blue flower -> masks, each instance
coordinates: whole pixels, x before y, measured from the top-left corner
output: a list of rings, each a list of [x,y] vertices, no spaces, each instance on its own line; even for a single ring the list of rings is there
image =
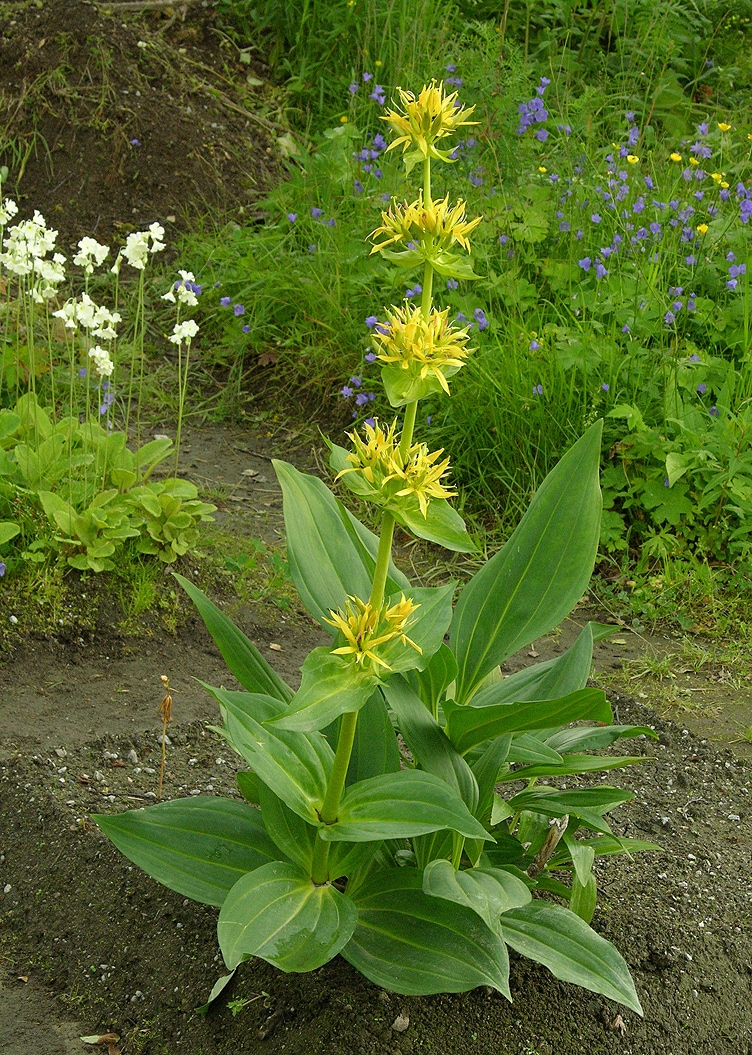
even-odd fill
[[[6,566],[5,562],[1,561],[0,562],[0,577],[4,576],[6,572]]]
[[[313,219],[319,219],[323,216],[324,210],[316,206],[314,206],[309,209],[310,214]]]
[[[610,388],[610,385],[606,382],[605,382],[601,384],[601,390],[604,392],[608,392]]]
[[[689,358],[689,361],[695,363],[701,362],[701,358],[700,357],[697,353],[693,353]]]
[[[478,326],[479,331],[482,331],[488,328],[490,324],[482,308],[476,308],[474,311],[474,318]]]
[[[353,389],[349,386],[345,385],[340,389],[340,393],[343,398],[350,398],[354,395]]]
[[[249,333],[251,328],[249,324],[246,324],[242,326],[242,332],[247,333]]]
[[[139,147],[142,145],[140,140],[136,138],[132,138],[130,141],[130,145],[134,146],[135,147]]]
[[[373,74],[372,74],[368,72],[363,72],[362,77],[363,81],[367,83],[373,79]]]
[[[294,223],[297,219],[297,213],[296,213],[291,212],[287,214],[287,218],[290,223]]]
[[[376,84],[372,93],[368,96],[372,99],[379,105],[384,106],[386,99],[386,94],[381,85]]]
[[[456,290],[458,287],[458,280],[454,278],[448,278],[446,285],[448,291]]]
[[[367,328],[372,329],[378,324],[378,319],[375,315],[371,315],[365,318],[365,324]]]
[[[608,270],[602,262],[598,261],[595,264],[595,269],[596,277],[599,279],[606,277],[608,274]]]
[[[543,387],[540,383],[535,386],[533,386],[532,395],[543,395]]]
[[[703,381],[697,385],[697,393],[701,395],[705,394],[707,390],[707,386]]]
[[[225,296],[220,299],[220,306],[227,307],[231,305],[231,299],[229,296]]]
[[[243,304],[235,304],[233,308],[233,312],[236,317],[241,316],[245,314],[245,308]]]
[[[537,340],[534,339],[530,341],[529,348],[530,351],[536,351],[540,349],[541,345]]]
[[[717,406],[714,405],[709,408],[709,414],[714,417],[717,417],[719,413]]]
[[[585,271],[589,271],[592,265],[592,261],[590,257],[586,257],[579,260],[578,263],[579,267]]]
[[[622,328],[622,333],[626,334],[630,334],[631,332],[629,325],[625,323]]]
[[[376,353],[371,351],[365,354],[364,358],[367,363],[371,364],[377,359]]]
[[[359,86],[356,82],[352,82],[348,87],[348,91],[353,95],[358,91]]]

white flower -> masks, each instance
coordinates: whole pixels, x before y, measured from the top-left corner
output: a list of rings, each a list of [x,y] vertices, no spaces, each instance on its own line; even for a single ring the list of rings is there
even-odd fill
[[[3,226],[18,213],[18,205],[11,198],[6,198],[0,205],[0,226]]]
[[[153,253],[161,251],[165,249],[164,240],[165,232],[163,227],[159,223],[155,222],[148,227],[148,233],[151,237],[152,243],[150,250]]]
[[[175,325],[173,333],[168,339],[173,343],[180,344],[186,341],[190,343],[191,339],[198,333],[199,329],[197,323],[193,320],[186,320],[183,322]]]
[[[100,376],[109,377],[112,373],[114,369],[114,365],[107,351],[98,346],[95,346],[89,350],[89,358],[93,360],[94,368]]]
[[[92,274],[95,266],[100,266],[109,254],[110,250],[108,246],[103,245],[97,242],[94,238],[88,237],[84,237],[78,242],[79,252],[73,259],[74,263],[82,267],[87,275]]]
[[[77,305],[75,299],[69,299],[62,308],[52,313],[53,317],[62,319],[66,328],[75,330],[77,327]]]
[[[126,243],[121,252],[129,264],[133,267],[139,270],[144,270],[148,256],[149,246],[148,234],[144,232],[135,232],[128,235],[126,239]]]

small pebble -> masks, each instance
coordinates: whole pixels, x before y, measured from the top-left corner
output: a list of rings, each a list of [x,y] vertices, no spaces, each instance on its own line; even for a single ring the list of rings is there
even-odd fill
[[[137,753],[134,749],[130,749],[127,755],[127,759],[132,765],[137,765],[139,760]]]

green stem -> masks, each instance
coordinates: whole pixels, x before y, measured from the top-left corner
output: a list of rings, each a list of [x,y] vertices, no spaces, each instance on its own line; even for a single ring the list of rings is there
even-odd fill
[[[432,203],[431,190],[431,161],[430,156],[424,159],[423,168],[423,197],[424,205],[427,206]]]
[[[384,599],[386,583],[391,555],[392,544],[395,522],[392,514],[385,511],[382,518],[381,532],[375,567],[370,599],[370,603],[373,608],[380,608]]]
[[[336,751],[328,786],[320,814],[323,823],[330,824],[336,821],[352,751],[359,712],[353,711],[342,715]],[[324,884],[329,880],[328,871],[328,860],[331,843],[317,837],[314,850],[311,873],[312,881],[316,884]]]
[[[455,870],[459,870],[461,861],[462,854],[464,847],[465,837],[456,832],[453,832],[453,842],[452,865]]]
[[[418,401],[416,400],[406,405],[404,414],[404,418],[399,450],[404,462],[412,443],[416,418]]]
[[[421,311],[426,321],[431,313],[432,299],[432,288],[434,269],[430,262],[426,260],[424,268],[424,274],[422,290]]]

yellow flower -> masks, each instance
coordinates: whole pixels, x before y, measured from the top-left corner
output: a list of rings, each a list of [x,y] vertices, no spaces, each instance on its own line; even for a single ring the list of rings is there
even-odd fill
[[[697,225],[696,229],[698,233],[703,234],[707,233],[708,229],[709,229],[707,223],[702,223]]]
[[[730,130],[732,126],[729,123],[719,122],[718,125],[719,130],[724,133]]]
[[[382,61],[380,60],[375,60],[375,61],[374,65],[377,67],[381,67],[382,65]]]
[[[698,159],[694,157],[690,157],[689,161],[691,165],[695,166],[699,165],[699,161]]]
[[[424,249],[448,250],[455,242],[469,252],[468,236],[480,222],[480,217],[466,221],[465,202],[460,199],[451,209],[448,196],[442,200],[424,205],[422,195],[412,204],[395,205],[386,212],[382,212],[382,224],[370,236],[372,240],[382,235],[386,236],[382,242],[375,243],[371,252],[381,251],[390,245],[420,243]]]
[[[628,163],[633,164],[634,164],[639,162],[639,157],[634,155],[629,154],[628,156],[627,154],[627,159]]]
[[[547,172],[547,168],[544,166],[539,166],[538,170],[540,174],[541,173],[544,174]]]
[[[417,499],[422,515],[426,518],[429,501],[433,498],[444,499],[452,497],[457,493],[448,490],[438,481],[448,471],[449,457],[438,463],[444,449],[429,453],[426,444],[420,443],[413,444],[404,457],[400,449],[394,421],[385,433],[377,421],[372,425],[365,423],[365,439],[356,432],[348,433],[355,449],[347,457],[350,466],[339,472],[337,479],[349,473],[356,472],[372,486],[375,492],[371,497],[384,506],[396,498],[413,496]]]
[[[672,152],[670,155],[670,159],[675,162],[682,162],[682,155],[677,152]]]
[[[349,119],[347,115],[343,115],[340,119],[340,123],[345,124],[346,122],[347,124]]]
[[[720,187],[724,189],[728,189],[730,185],[729,184],[726,180],[722,181],[721,180]]]
[[[723,177],[721,173],[715,172],[711,173],[711,177],[715,182],[720,184],[721,182]]]
[[[375,653],[374,649],[398,638],[405,645],[409,645],[422,655],[422,649],[406,635],[405,630],[409,619],[419,606],[402,594],[400,601],[390,607],[385,602],[378,609],[354,596],[347,597],[345,612],[329,610],[331,618],[324,619],[346,638],[347,644],[331,650],[333,655],[353,655],[357,664],[364,665],[366,660],[370,660],[372,665],[390,669],[389,665]]]
[[[464,361],[474,349],[468,348],[469,333],[467,328],[456,330],[448,320],[449,308],[441,312],[433,309],[426,320],[419,306],[411,307],[407,302],[403,308],[392,308],[387,313],[385,324],[375,330],[372,337],[379,361],[389,364],[398,364],[404,370],[414,370],[422,380],[431,375],[435,376],[444,390],[449,395],[449,388],[445,372],[449,367],[453,373],[464,365]]]
[[[382,117],[397,134],[397,138],[389,145],[388,151],[402,145],[403,155],[411,152],[405,160],[409,170],[416,161],[430,157],[445,161],[450,160],[448,153],[440,151],[434,145],[440,140],[452,134],[460,127],[478,123],[468,120],[475,107],[455,106],[457,92],[445,94],[442,82],[431,81],[429,85],[424,87],[417,97],[411,92],[398,87],[397,91],[402,105],[401,109],[391,109]]]

